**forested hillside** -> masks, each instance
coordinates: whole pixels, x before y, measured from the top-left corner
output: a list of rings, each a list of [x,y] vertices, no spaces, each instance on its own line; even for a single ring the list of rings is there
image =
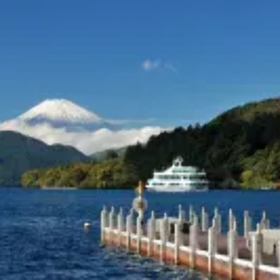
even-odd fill
[[[212,187],[225,188],[243,187],[257,188],[278,183],[280,167],[280,98],[265,100],[261,102],[255,102],[234,108],[218,116],[208,123],[202,126],[198,124],[183,128],[179,127],[170,132],[165,132],[150,138],[147,144],[138,144],[127,148],[123,156],[104,163],[93,165],[88,165],[85,169],[86,176],[78,176],[74,179],[63,181],[63,183],[84,187],[107,187],[111,185],[115,187],[127,185],[134,187],[138,179],[145,180],[151,177],[154,170],[162,170],[170,165],[174,157],[180,155],[185,159],[184,164],[197,166],[206,170],[209,178],[213,183]],[[41,178],[50,178],[45,171],[32,170],[23,176],[23,183],[37,185],[46,181]],[[62,167],[56,180],[50,183],[60,183],[62,176],[73,176],[78,165],[71,165],[71,167]],[[32,172],[38,174],[34,178],[28,177]]]
[[[26,187],[54,186],[67,187],[76,187],[85,189],[90,188],[128,188],[135,187],[134,183],[136,182],[138,178],[131,165],[127,164],[125,165],[121,159],[112,159],[96,164],[85,164],[83,163],[71,164],[67,166],[60,166],[48,169],[36,169],[26,172],[22,177],[22,185]]]
[[[10,131],[2,131],[0,134],[0,186],[13,186],[20,185],[21,175],[26,171],[35,168],[42,168],[65,164],[73,162],[90,161],[90,159],[73,147],[60,145],[53,145],[49,146],[42,142],[33,138],[25,136],[19,133]]]
[[[134,166],[139,177],[145,180],[150,177],[154,169],[160,169],[169,165],[174,156],[181,155],[184,159],[186,164],[195,165],[206,169],[210,178],[219,187],[234,187],[236,183],[240,183],[245,187],[256,187],[265,186],[277,182],[279,178],[280,162],[280,99],[278,98],[248,104],[234,108],[222,114],[203,126],[197,125],[188,127],[187,129],[177,128],[171,133],[163,133],[156,137],[152,137],[146,145],[138,145],[129,147],[126,151],[124,162]]]

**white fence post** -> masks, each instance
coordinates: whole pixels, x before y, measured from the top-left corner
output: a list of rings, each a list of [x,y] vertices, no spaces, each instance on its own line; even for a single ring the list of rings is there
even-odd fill
[[[205,209],[205,207],[202,207],[201,214],[201,231],[203,232],[207,232],[208,228],[208,215]]]
[[[190,257],[190,264],[191,268],[195,268],[195,260],[196,252],[198,245],[198,236],[199,232],[198,223],[198,219],[196,215],[194,215],[193,219],[193,223],[190,227],[190,250],[191,248]]]
[[[114,228],[114,219],[115,211],[114,207],[111,207],[111,210],[109,214],[109,226],[110,230],[113,230]]]
[[[221,222],[221,214],[220,216],[219,211],[217,207],[216,207],[214,211],[214,217],[216,221],[216,230],[218,234],[219,232],[220,234],[222,225]]]
[[[261,261],[261,256],[263,249],[262,247],[263,239],[262,237],[260,224],[257,224],[257,231],[252,236],[252,244],[251,248],[252,256],[252,280],[256,280],[257,278],[257,270]]]
[[[265,211],[263,211],[262,216],[262,220],[261,218],[260,225],[261,229],[269,229],[270,227],[270,223],[269,219],[268,219]]]
[[[162,220],[161,221],[161,229],[160,227],[161,233],[161,239],[160,256],[160,261],[163,262],[165,257],[166,251],[166,244],[168,235],[168,217],[166,213],[164,213],[164,216]]]
[[[152,255],[153,247],[155,236],[155,229],[156,225],[155,214],[153,210],[151,213],[151,217],[148,226],[148,250],[147,255],[150,256]]]
[[[279,275],[278,273],[279,277],[279,280],[280,280],[280,240],[278,240],[277,245],[277,249],[276,247],[277,253],[277,257],[278,263]]]
[[[214,227],[210,227],[208,230],[208,271],[209,277],[212,273],[212,270],[214,257],[216,253],[217,240],[216,237],[217,237],[216,233],[216,229]]]
[[[178,219],[179,229],[181,229],[184,221],[186,220],[186,214],[184,210],[182,209],[182,205],[179,205],[178,208]]]
[[[233,229],[234,217],[232,209],[229,209],[228,225],[228,231],[232,230]]]
[[[136,222],[136,227],[137,243],[137,253],[140,253],[141,249],[141,245],[142,231],[142,217],[140,216],[138,216]]]
[[[181,203],[178,207],[178,219],[180,222],[180,223],[184,222],[182,221],[186,219],[185,215],[186,216],[185,212],[182,208],[182,207]]]
[[[132,220],[133,216],[132,213],[129,213],[126,218],[126,248],[129,253],[131,245],[131,241],[132,225]]]
[[[251,223],[251,219],[249,213],[250,212],[246,210],[245,212],[244,210],[244,236],[247,240],[249,237],[248,235],[251,230],[252,225]]]
[[[174,226],[175,227],[174,230],[174,261],[176,265],[179,264],[179,259],[180,247],[182,243],[182,235],[180,229],[180,225],[177,223],[175,223]]]
[[[107,211],[105,206],[103,206],[103,208],[101,212],[101,218],[100,223],[101,223],[100,227],[101,233],[100,232],[101,236],[101,243],[104,244],[105,240],[105,229],[107,226]]]
[[[252,242],[251,248],[252,254],[252,280],[256,280],[257,278],[256,272],[258,264],[258,253],[257,249],[258,245],[257,244],[258,242],[256,234],[253,234],[251,238],[252,238],[251,242]]]
[[[233,277],[233,269],[234,259],[237,258],[238,251],[237,238],[238,234],[237,236],[236,225],[234,224],[232,224],[232,230],[231,228],[228,232],[227,239],[227,244],[229,260],[229,278],[232,279]]]
[[[123,210],[124,209],[120,208],[117,218],[118,234],[118,245],[121,246],[122,242],[122,236],[124,229],[123,211]]]
[[[193,218],[194,210],[192,205],[190,205],[189,208],[189,223],[192,223],[193,222]]]
[[[113,241],[114,232],[113,232],[115,224],[114,218],[115,216],[115,211],[114,207],[111,207],[111,210],[109,214],[109,238],[110,240],[108,241],[112,243]]]

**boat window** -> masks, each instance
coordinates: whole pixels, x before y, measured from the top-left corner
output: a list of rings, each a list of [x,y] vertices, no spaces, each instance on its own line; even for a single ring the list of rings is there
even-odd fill
[[[154,183],[156,182],[152,183],[152,185],[157,186],[163,186],[165,184],[161,183]]]
[[[160,175],[156,178],[161,179],[167,180],[172,179],[181,179],[181,177],[180,176],[172,175]]]
[[[184,173],[187,171],[185,169],[181,169],[177,168],[172,171],[174,173]]]
[[[206,176],[203,174],[191,174],[190,176],[189,174],[189,179],[192,180],[199,180],[197,179],[202,180],[206,179]]]

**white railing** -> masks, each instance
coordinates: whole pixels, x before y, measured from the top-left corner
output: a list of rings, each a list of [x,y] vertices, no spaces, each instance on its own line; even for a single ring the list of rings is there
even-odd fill
[[[173,251],[174,261],[177,265],[179,261],[179,252],[187,252],[190,256],[190,265],[194,266],[195,256],[202,256],[208,259],[208,272],[212,273],[212,263],[216,260],[222,261],[228,264],[230,268],[237,266],[245,268],[249,268],[252,272],[252,279],[257,279],[256,272],[257,270],[276,275],[280,280],[280,265],[278,257],[278,267],[266,265],[262,263],[262,254],[264,251],[262,230],[269,228],[269,221],[264,212],[262,220],[259,223],[255,232],[251,231],[252,225],[250,216],[248,211],[244,211],[244,232],[243,237],[246,239],[251,238],[250,243],[251,259],[242,259],[238,257],[238,235],[236,225],[236,219],[231,209],[229,211],[229,228],[226,239],[227,243],[227,255],[219,254],[218,251],[219,244],[218,239],[221,235],[221,215],[216,207],[211,226],[208,227],[209,218],[204,208],[202,208],[201,215],[201,228],[197,216],[192,207],[190,207],[189,212],[190,229],[188,246],[183,245],[183,235],[180,229],[182,224],[185,220],[185,213],[180,205],[178,218],[174,225],[174,242],[167,241],[170,233],[169,219],[166,213],[160,221],[160,228],[159,226],[160,239],[156,239],[156,219],[153,210],[147,226],[147,232],[144,236],[141,217],[136,217],[136,233],[133,233],[133,212],[129,213],[124,221],[122,208],[116,215],[113,206],[109,214],[104,207],[101,213],[101,241],[104,242],[108,237],[114,240],[117,235],[120,245],[123,235],[126,239],[125,247],[129,252],[132,239],[136,242],[137,253],[141,253],[141,244],[146,243],[148,247],[147,255],[151,257],[153,244],[160,245],[160,259],[163,260],[165,250],[170,247]],[[199,242],[198,238],[201,232],[208,233],[207,238],[207,250],[203,250],[199,248]],[[280,257],[280,241],[276,247]]]

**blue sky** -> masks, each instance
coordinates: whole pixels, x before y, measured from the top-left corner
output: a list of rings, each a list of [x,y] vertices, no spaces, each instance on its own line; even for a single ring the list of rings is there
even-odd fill
[[[159,124],[170,125],[180,125],[198,121],[206,121],[228,108],[250,101],[279,95],[280,89],[280,0],[264,0],[178,0],[174,1],[160,0],[143,0],[139,1],[123,0],[104,0],[100,1],[88,0],[50,0],[46,1],[30,0],[10,0],[0,2],[0,120],[14,117],[47,98],[61,97],[72,100],[104,117],[111,119],[138,119],[155,118]],[[148,71],[144,69],[142,63],[147,60],[151,61],[144,66],[158,66]]]

